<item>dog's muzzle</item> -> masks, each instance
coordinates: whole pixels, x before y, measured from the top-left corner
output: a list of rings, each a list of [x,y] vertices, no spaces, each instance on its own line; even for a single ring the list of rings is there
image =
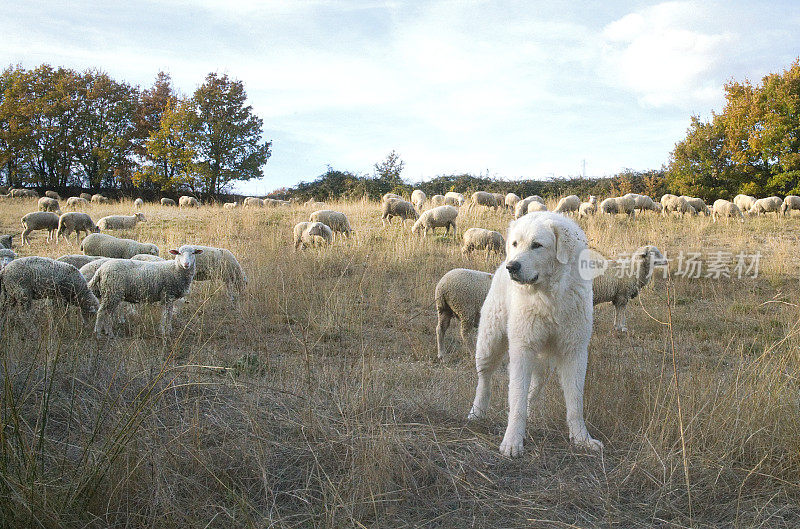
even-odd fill
[[[517,261],[510,261],[506,264],[506,268],[508,271],[511,279],[516,282],[522,284],[535,284],[539,277],[539,274],[537,273],[531,278],[527,280],[521,276],[521,264]]]

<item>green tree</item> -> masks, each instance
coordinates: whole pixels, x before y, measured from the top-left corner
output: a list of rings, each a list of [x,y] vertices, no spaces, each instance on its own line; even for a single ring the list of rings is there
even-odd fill
[[[388,184],[389,188],[401,187],[403,184],[401,174],[404,168],[404,162],[393,149],[383,161],[375,164],[374,167],[377,179],[382,182]]]

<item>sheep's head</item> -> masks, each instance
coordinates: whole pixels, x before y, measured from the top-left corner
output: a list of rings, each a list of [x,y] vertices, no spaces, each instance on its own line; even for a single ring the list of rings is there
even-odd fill
[[[143,213],[135,213],[134,215],[138,221],[142,222],[146,221],[145,217]]]
[[[203,250],[189,245],[184,245],[177,249],[173,249],[169,251],[169,253],[176,256],[175,260],[181,268],[188,270],[194,267],[196,263],[196,255],[202,254]]]
[[[653,266],[663,266],[667,264],[667,260],[656,246],[652,245],[647,245],[641,247],[634,251],[631,257],[632,261],[642,263],[647,261],[650,265],[650,269]]]
[[[0,249],[0,269],[4,268],[8,264],[16,258],[16,253],[9,249]]]
[[[159,252],[159,251],[158,247],[154,244],[150,243],[146,245],[145,246],[144,251],[140,252],[141,253],[153,255],[158,256]],[[173,250],[171,250],[170,253],[173,253]]]

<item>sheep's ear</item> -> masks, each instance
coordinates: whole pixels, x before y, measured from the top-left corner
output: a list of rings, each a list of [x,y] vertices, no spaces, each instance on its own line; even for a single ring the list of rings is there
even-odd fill
[[[169,253],[173,255],[179,255],[180,252],[179,251],[175,249],[171,249],[170,251],[169,249]]]
[[[201,249],[194,249],[194,254],[199,254],[203,253],[203,250]]]
[[[576,255],[578,246],[578,240],[576,235],[569,227],[557,222],[551,222],[551,227],[554,233],[556,242],[556,258],[560,264],[567,264]]]

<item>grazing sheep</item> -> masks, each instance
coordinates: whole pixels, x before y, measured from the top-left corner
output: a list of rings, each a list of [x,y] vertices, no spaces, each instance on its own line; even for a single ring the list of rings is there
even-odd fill
[[[83,239],[80,246],[81,250],[87,255],[93,255],[114,258],[130,259],[133,255],[140,254],[144,254],[159,255],[159,250],[155,244],[149,243],[143,243],[130,239],[119,238],[103,233],[92,233]]]
[[[381,215],[382,224],[386,225],[387,220],[390,224],[393,217],[400,217],[403,224],[406,219],[418,219],[419,215],[413,204],[401,199],[393,199],[382,202],[382,217]]]
[[[434,195],[431,199],[431,206],[434,207],[445,205],[446,200],[444,195]]]
[[[499,207],[503,209],[505,208],[505,204],[504,199],[505,201],[505,197],[506,196],[501,193],[492,193]]]
[[[595,215],[597,211],[597,199],[595,195],[590,195],[588,201],[581,203],[578,213],[578,217],[586,217]]]
[[[33,300],[48,299],[78,306],[81,310],[85,323],[98,311],[98,300],[88,288],[85,279],[74,266],[45,257],[32,256],[15,259],[0,270],[0,316],[8,314],[11,307],[21,311],[20,315],[23,321],[29,321]],[[0,317],[0,332],[2,329],[5,318]]]
[[[614,215],[619,214],[628,214],[632,219],[635,215],[635,198],[623,196],[624,197],[614,197],[608,198],[601,202],[599,209],[602,213]]]
[[[13,250],[6,248],[0,248],[0,270],[15,259],[16,259],[17,255]]]
[[[470,202],[467,209],[472,210],[476,206],[482,206],[497,209],[497,207],[501,205],[497,198],[494,194],[482,191],[477,191],[471,195]]]
[[[784,200],[781,209],[781,214],[785,216],[789,212],[794,209],[795,210],[800,210],[800,196],[792,195],[787,195]]]
[[[752,196],[743,194],[739,194],[734,198],[733,202],[742,213],[747,212],[751,209],[754,203],[756,202],[756,198]]]
[[[144,203],[143,199],[141,198],[136,198],[133,203],[133,204],[136,209],[140,209],[143,207]]]
[[[224,203],[223,206],[224,209],[236,209],[234,208],[238,207],[238,202],[227,202],[229,203]]]
[[[737,218],[744,222],[744,216],[742,212],[736,204],[727,200],[719,199],[714,202],[712,209],[712,218],[715,223],[718,217],[722,217],[729,218],[727,217]]]
[[[710,210],[705,203],[703,199],[694,197],[686,196],[682,196],[691,207],[695,210],[695,214],[699,214],[701,213],[705,216],[710,216],[711,214]]]
[[[22,244],[30,243],[29,235],[32,231],[41,230],[48,230],[47,242],[53,239],[57,242],[57,237],[53,237],[58,227],[59,219],[59,215],[51,212],[31,212],[22,217],[21,222],[24,228],[21,238]]]
[[[480,316],[480,310],[487,295],[492,281],[492,274],[484,272],[459,268],[447,272],[438,282],[435,289],[435,300],[438,318],[436,330],[438,359],[443,361],[445,354],[444,338],[452,317],[456,317],[460,323],[461,336],[464,349],[468,357],[473,356],[470,346],[471,341],[468,337],[469,330],[477,328]]]
[[[124,260],[111,260],[101,265],[88,285],[90,290],[100,298],[95,331],[97,335],[113,336],[113,329],[112,325],[114,313],[121,302],[136,303],[163,303],[161,334],[165,337],[171,333],[171,322],[175,302],[187,295],[196,272],[196,256],[202,254],[203,250],[189,245],[185,245],[177,249],[170,250],[170,254],[175,255],[175,260],[156,262],[143,262]]]
[[[660,211],[660,204],[658,204],[650,197],[646,195],[637,195],[634,200],[636,209],[638,209],[642,212],[646,210],[655,211]]]
[[[331,229],[334,234],[341,233],[349,238],[352,231],[347,216],[343,213],[331,210],[320,210],[311,213],[309,219],[310,222],[320,222],[327,225]]]
[[[593,279],[593,305],[611,301],[615,308],[614,329],[621,331],[627,331],[625,313],[628,301],[634,298],[651,280],[654,267],[666,265],[667,261],[656,246],[648,245],[639,248],[633,252],[630,259],[616,261],[614,265],[608,266],[603,273]]]
[[[243,208],[263,208],[264,204],[263,200],[256,197],[246,197],[243,202]]]
[[[294,226],[293,235],[295,250],[300,249],[304,249],[308,246],[315,246],[320,239],[329,245],[333,239],[333,232],[328,226],[320,222],[300,222]]]
[[[38,211],[48,211],[53,212],[61,214],[59,202],[55,199],[48,197],[41,197],[38,202]]]
[[[422,191],[418,189],[414,189],[411,195],[411,202],[417,210],[422,211],[426,198],[426,194]]]
[[[56,260],[60,262],[64,262],[72,265],[79,269],[80,269],[87,264],[96,260],[105,259],[105,258],[97,256],[91,256],[80,254],[69,254],[58,257]]]
[[[537,195],[532,195],[517,202],[515,208],[515,218],[519,218],[531,212],[538,211],[548,211],[542,198]]]
[[[101,194],[93,194],[91,198],[91,202],[97,204],[105,204],[110,202],[110,200],[106,197]]]
[[[136,261],[145,261],[150,262],[165,261],[165,259],[151,254],[137,254],[128,259],[115,259],[104,257],[94,257],[94,260],[88,262],[79,268],[79,270],[88,283],[93,277],[97,270],[106,262],[112,260],[129,261],[127,260]]]
[[[196,245],[191,246],[202,251],[197,257],[195,281],[203,281],[220,280],[225,283],[227,293],[231,301],[236,302],[246,286],[247,280],[245,273],[235,256],[228,249]],[[138,258],[147,258],[144,256],[134,256],[134,259]]]
[[[463,205],[465,201],[464,196],[460,193],[450,191],[444,195],[445,199],[445,204],[448,205],[459,207]]]
[[[0,248],[2,248],[11,249],[13,245],[13,235],[6,234],[1,236],[0,237]]]
[[[756,215],[765,214],[769,212],[774,212],[777,218],[782,209],[783,202],[778,196],[772,196],[771,197],[763,198],[756,200],[748,212],[751,215]]]
[[[563,197],[558,203],[556,207],[553,211],[556,213],[566,214],[569,213],[577,213],[579,210],[581,202],[580,198],[576,195],[568,195],[570,196]]]
[[[79,198],[81,198],[87,201],[87,202],[91,203],[92,199],[92,195],[88,193],[83,192],[79,194]]]
[[[516,204],[522,199],[514,193],[508,193],[504,199],[504,203],[505,207],[511,211],[515,211]]]
[[[99,232],[99,227],[94,223],[89,215],[85,213],[75,212],[69,212],[64,214],[59,218],[58,225],[57,238],[63,236],[65,241],[71,233],[75,232],[77,243],[80,239],[80,232],[85,232],[86,234]]]
[[[91,205],[89,201],[83,198],[79,197],[69,197],[66,202],[66,207],[73,209],[77,209]]]
[[[463,239],[464,243],[461,249],[462,254],[466,255],[475,250],[485,250],[487,254],[494,251],[497,254],[504,254],[505,250],[505,242],[503,236],[498,232],[480,228],[471,228],[464,232]]]
[[[428,229],[430,229],[435,233],[435,227],[446,227],[446,236],[449,232],[451,225],[453,229],[453,236],[455,239],[456,233],[456,218],[458,215],[458,210],[455,206],[446,205],[433,208],[421,214],[419,218],[412,227],[411,233],[417,235],[421,232],[426,238]]]
[[[48,197],[53,199],[57,201],[61,201],[61,199],[60,195],[56,192],[51,190],[47,190],[46,192],[45,190],[45,197]]]
[[[17,188],[13,188],[9,190],[8,195],[4,195],[8,198],[34,198],[38,199],[39,195],[36,191],[31,189]]]
[[[178,206],[181,208],[187,207],[190,208],[200,207],[200,203],[195,197],[189,196],[184,195],[179,198]]]
[[[145,217],[143,213],[136,213],[130,216],[120,215],[114,215],[103,217],[97,222],[97,226],[102,230],[106,231],[115,230],[131,229],[135,227],[137,223],[146,221]]]
[[[695,214],[696,212],[692,206],[687,202],[685,198],[670,194],[666,194],[661,197],[662,213],[665,217],[671,213],[676,213],[683,216],[687,214]]]
[[[395,199],[404,200],[403,197],[397,194],[390,192],[386,192],[382,197],[381,201],[384,202],[391,199]]]
[[[176,206],[176,202],[172,199],[168,198],[161,198],[160,202],[162,206],[174,207]]]

